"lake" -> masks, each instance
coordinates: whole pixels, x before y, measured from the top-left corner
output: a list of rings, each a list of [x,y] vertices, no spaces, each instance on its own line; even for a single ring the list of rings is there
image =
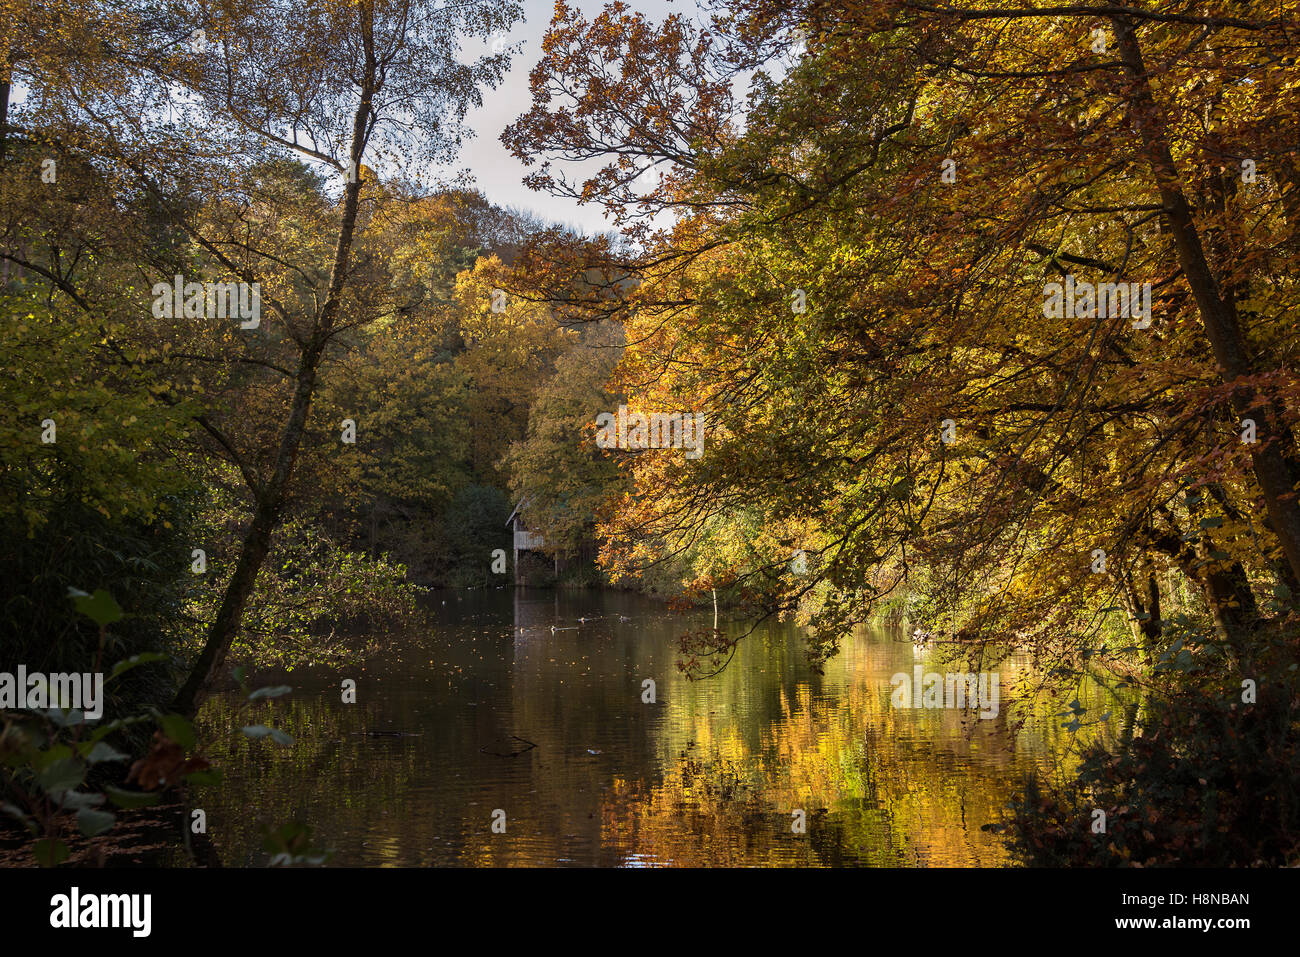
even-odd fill
[[[417,641],[394,641],[362,669],[298,671],[256,683],[290,683],[293,692],[248,714],[235,714],[237,693],[214,694],[200,714],[200,729],[224,782],[195,790],[224,865],[265,865],[261,828],[300,819],[313,827],[316,844],[333,850],[333,866],[995,866],[1009,862],[997,838],[980,827],[996,819],[1021,772],[1061,762],[1074,738],[1049,711],[1032,717],[1017,731],[1010,705],[1025,664],[1012,660],[1000,666],[1001,707],[998,717],[982,721],[971,711],[894,708],[890,678],[919,664],[937,671],[957,670],[893,632],[862,629],[817,676],[807,664],[798,627],[767,622],[743,642],[730,666],[717,678],[691,682],[676,667],[677,636],[712,623],[712,614],[682,617],[651,599],[625,593],[492,589],[433,593],[433,626]],[[291,748],[243,737],[234,729],[265,720],[294,736]],[[343,704],[342,679],[356,680],[357,703]],[[655,681],[655,703],[642,702],[646,678]],[[744,623],[723,623],[738,634]]]

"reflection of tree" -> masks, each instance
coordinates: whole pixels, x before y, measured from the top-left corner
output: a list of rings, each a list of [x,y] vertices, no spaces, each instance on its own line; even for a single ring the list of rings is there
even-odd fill
[[[289,731],[294,736],[294,746],[276,750],[235,735],[222,739],[209,753],[224,775],[221,785],[200,789],[194,803],[207,809],[209,826],[227,864],[237,866],[264,864],[268,855],[261,851],[261,830],[297,818],[315,826],[320,845],[341,850],[337,863],[356,863],[338,844],[345,834],[356,848],[365,840],[391,863],[417,863],[402,855],[402,848],[385,838],[389,816],[401,813],[412,781],[418,779],[412,738],[370,742],[354,735],[367,727],[374,710],[358,705],[358,711],[328,707],[319,699],[286,701],[267,722]],[[207,728],[231,727],[231,702],[224,696],[212,696],[200,716]],[[386,760],[373,761],[372,749],[387,749]],[[419,820],[407,820],[416,832],[420,827]],[[258,796],[255,804],[245,803],[249,794]],[[420,846],[414,833],[407,846]]]
[[[692,683],[675,670],[675,636],[684,622],[628,596],[553,596],[528,635],[514,634],[514,597],[501,593],[448,606],[425,646],[404,645],[388,655],[387,670],[366,671],[357,705],[340,706],[335,675],[317,684],[302,675],[288,683],[325,689],[277,700],[257,719],[294,734],[293,748],[278,749],[231,734],[209,751],[226,781],[196,794],[224,863],[265,864],[260,830],[298,817],[315,828],[318,845],[337,850],[331,865],[425,865],[618,864],[876,866],[1007,864],[998,839],[979,827],[997,819],[1023,769],[1050,766],[1072,740],[1049,710],[1013,734],[1007,704],[1021,673],[1015,663],[1003,663],[1003,714],[989,722],[946,711],[899,711],[891,706],[888,676],[918,663],[909,644],[878,639],[850,642],[820,677],[811,673],[795,633],[771,623],[741,643],[736,664],[714,680]],[[218,695],[200,716],[207,729],[231,728],[236,716]],[[493,744],[519,734],[539,746],[512,758],[483,752],[516,750]],[[642,678],[655,677],[659,701],[651,706],[640,701]],[[507,834],[493,834],[488,826],[494,808],[507,811]],[[371,729],[403,729],[418,737],[366,738]],[[582,630],[549,633],[549,621],[571,624],[585,614]],[[794,809],[807,811],[807,834],[790,831]],[[927,670],[951,670],[926,659]]]
[[[736,716],[748,714],[735,700],[751,687],[756,661],[745,661],[719,678],[720,686],[705,696],[708,708],[688,708],[689,720],[666,728],[659,747],[665,763],[658,783],[617,780],[602,809],[606,843],[628,848],[638,860],[693,865],[815,864],[828,865],[1000,865],[1010,862],[999,841],[980,828],[999,819],[1021,771],[1064,750],[1058,721],[1035,719],[1013,738],[1006,711],[988,722],[955,711],[895,711],[880,676],[912,664],[910,645],[901,653],[886,643],[862,645],[831,664],[815,692],[810,680],[799,681],[793,692],[778,688],[779,712],[741,727]],[[791,814],[797,808],[808,812],[807,836],[793,834]],[[753,658],[769,656],[772,647],[761,644],[746,651]],[[1019,677],[1018,669],[1004,664],[1003,676],[1009,685]]]

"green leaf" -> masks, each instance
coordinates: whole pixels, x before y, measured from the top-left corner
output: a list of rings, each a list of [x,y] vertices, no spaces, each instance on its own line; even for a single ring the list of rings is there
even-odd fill
[[[159,722],[165,735],[187,751],[194,747],[197,741],[192,722],[180,714],[167,714],[159,717]]]
[[[82,745],[80,750],[87,762],[93,765],[105,761],[120,761],[129,759],[129,755],[118,751],[111,746],[101,741],[91,744]]]
[[[97,810],[90,808],[84,808],[77,813],[78,826],[82,834],[88,837],[94,837],[104,833],[116,822],[116,816],[110,812]]]
[[[54,867],[68,859],[70,852],[66,844],[60,840],[46,838],[36,842],[32,851],[41,867]]]
[[[151,720],[146,714],[123,719],[117,719],[107,724],[102,725],[95,729],[88,740],[92,742],[97,742],[115,731],[127,726]]]
[[[107,677],[110,681],[122,674],[142,664],[168,660],[168,655],[154,652],[144,652],[123,660],[116,663]]]
[[[47,750],[38,753],[32,763],[39,770],[43,770],[59,760],[73,758],[73,751],[71,747],[65,744],[55,744]]]
[[[79,709],[70,709],[66,711],[58,708],[51,708],[43,712],[45,717],[53,723],[61,727],[72,727],[84,723],[86,715]]]
[[[119,788],[110,785],[105,787],[105,792],[114,805],[124,809],[133,809],[152,805],[157,803],[160,798],[160,794],[156,792],[148,792],[132,791]]]
[[[252,692],[248,695],[248,700],[252,701],[261,698],[272,698],[281,696],[292,691],[291,686],[270,686],[257,689]]]
[[[210,769],[191,772],[183,776],[186,783],[194,785],[212,785],[219,784],[221,780],[221,772],[217,769]]]
[[[105,799],[102,794],[88,793],[77,791],[64,791],[58,796],[64,807],[70,810],[79,810],[84,808],[95,807],[103,804]]]
[[[0,802],[0,809],[21,822],[25,824],[30,820],[27,813],[17,806],[8,802]]]
[[[70,587],[68,593],[78,611],[102,627],[117,621],[123,617],[123,612],[111,595],[103,589],[98,589],[91,595]]]
[[[261,738],[269,736],[277,743],[285,746],[293,744],[293,738],[281,730],[263,725],[249,725],[241,729],[244,734],[253,738]]]
[[[37,782],[46,793],[72,790],[80,786],[84,778],[85,768],[82,762],[75,758],[62,758],[52,762],[37,774]]]

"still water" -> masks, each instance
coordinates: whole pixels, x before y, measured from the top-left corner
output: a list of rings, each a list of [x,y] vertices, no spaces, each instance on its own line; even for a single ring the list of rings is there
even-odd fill
[[[195,804],[206,810],[209,832],[226,866],[265,865],[261,828],[300,819],[313,827],[316,844],[333,850],[332,866],[655,866],[945,866],[1006,864],[1006,851],[981,825],[995,820],[1020,772],[1064,760],[1073,738],[1048,711],[1017,729],[1010,707],[1018,674],[1016,661],[1001,665],[1001,714],[991,721],[949,710],[893,709],[889,677],[919,665],[953,671],[895,634],[866,630],[845,644],[820,677],[809,668],[798,628],[773,622],[748,637],[722,676],[691,683],[676,668],[677,636],[713,620],[685,618],[646,598],[618,593],[519,590],[439,592],[433,601],[435,624],[421,640],[395,642],[362,668],[284,675],[293,692],[252,712],[234,713],[238,695],[216,695],[205,705],[200,724],[224,783],[199,789]],[[295,737],[291,748],[245,738],[232,729],[256,721],[278,726]],[[341,703],[343,678],[356,680],[357,703]],[[655,680],[656,703],[643,703],[643,680]],[[496,810],[505,811],[505,834],[491,830]],[[795,810],[805,811],[806,833],[794,832]]]

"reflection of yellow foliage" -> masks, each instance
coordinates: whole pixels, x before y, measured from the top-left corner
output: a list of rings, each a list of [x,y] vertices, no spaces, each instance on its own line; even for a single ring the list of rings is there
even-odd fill
[[[392,725],[380,706],[338,711],[318,697],[267,703],[255,718],[294,733],[295,747],[279,750],[226,732],[204,751],[226,775],[225,784],[200,792],[224,857],[258,847],[257,827],[301,816],[316,827],[323,845],[338,849],[334,864],[500,866],[552,865],[557,862],[702,866],[948,866],[1009,864],[998,838],[979,829],[998,818],[1023,770],[1060,764],[1071,740],[1048,706],[1014,735],[1010,698],[1029,670],[1016,660],[1000,665],[1003,692],[999,717],[987,722],[949,711],[899,710],[892,706],[888,676],[922,662],[927,670],[959,670],[913,654],[911,644],[877,639],[849,642],[821,677],[809,678],[792,627],[776,625],[742,642],[734,666],[712,681],[692,683],[671,672],[659,681],[659,705],[641,705],[638,684],[573,684],[581,676],[622,674],[628,648],[594,634],[515,645],[509,726],[525,729],[540,749],[517,759],[449,757],[449,749],[504,732],[487,710],[454,706],[423,722],[421,737],[372,742],[359,734],[366,728]],[[645,722],[620,740],[621,754],[574,748],[612,715]],[[201,718],[205,736],[243,724],[227,695],[210,698]],[[507,834],[490,832],[492,810],[508,811]],[[806,811],[807,833],[792,832],[795,810]],[[1085,689],[1079,698],[1089,709],[1106,707]]]
[[[672,729],[671,753],[658,784],[639,786],[620,778],[607,794],[602,810],[604,843],[622,847],[642,861],[697,866],[859,863],[877,865],[1006,865],[1010,860],[997,839],[980,828],[997,820],[1024,765],[1048,752],[1046,737],[1055,729],[1048,721],[1035,722],[1013,742],[1006,718],[984,722],[949,711],[898,711],[891,706],[888,686],[876,687],[891,647],[884,643],[834,661],[818,690],[805,682],[780,693],[779,708],[755,742],[748,743],[733,709],[717,708],[713,714],[695,713],[687,726]],[[804,809],[808,822],[806,835],[793,834],[791,812]],[[1004,665],[1003,679],[1010,685],[1018,670]],[[744,687],[742,677],[736,688],[721,688],[721,698]],[[750,668],[741,664],[732,674],[743,676]]]

